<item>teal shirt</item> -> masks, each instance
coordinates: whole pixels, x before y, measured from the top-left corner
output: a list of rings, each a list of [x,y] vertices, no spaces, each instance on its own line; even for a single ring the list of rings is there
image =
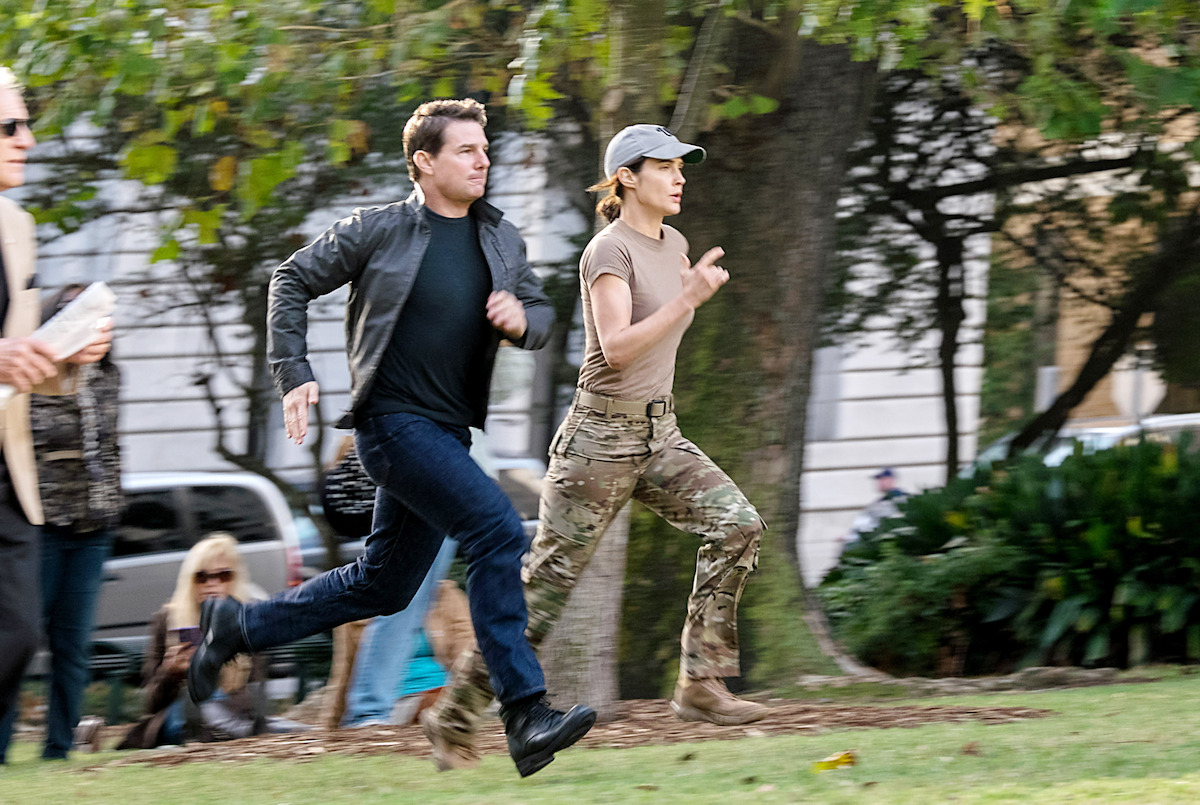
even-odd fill
[[[444,686],[447,682],[447,673],[434,658],[432,648],[423,629],[418,632],[416,649],[406,671],[405,676],[396,693],[396,698],[418,693]]]

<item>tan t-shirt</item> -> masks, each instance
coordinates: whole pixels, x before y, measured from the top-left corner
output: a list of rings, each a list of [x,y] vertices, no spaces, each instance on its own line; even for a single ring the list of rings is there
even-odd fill
[[[661,237],[656,239],[643,235],[618,218],[594,237],[585,249],[580,262],[582,308],[585,333],[585,351],[579,377],[579,387],[587,391],[626,400],[649,400],[672,393],[676,353],[683,334],[692,321],[691,313],[663,338],[621,371],[613,370],[605,361],[598,338],[592,309],[591,286],[602,274],[613,274],[629,284],[632,297],[632,324],[641,321],[681,293],[680,255],[688,252],[687,239],[672,227],[663,224]]]

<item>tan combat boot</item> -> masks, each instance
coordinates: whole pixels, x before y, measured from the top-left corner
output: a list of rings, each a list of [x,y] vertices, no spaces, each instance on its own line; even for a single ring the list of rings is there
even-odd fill
[[[429,708],[421,711],[418,718],[424,733],[431,744],[435,762],[439,771],[474,768],[479,764],[480,756],[478,751],[470,740],[473,736],[463,735],[441,724],[434,715],[435,708]]]
[[[735,697],[727,688],[723,680],[718,678],[702,679],[681,679],[677,684],[670,706],[677,717],[684,721],[704,721],[723,726],[733,726],[759,721],[768,714],[768,708],[764,705]]]

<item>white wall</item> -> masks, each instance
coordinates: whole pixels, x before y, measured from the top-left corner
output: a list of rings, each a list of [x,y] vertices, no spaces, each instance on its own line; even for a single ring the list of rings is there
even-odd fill
[[[932,333],[907,352],[900,350],[887,330],[888,322],[879,320],[855,348],[836,346],[819,350],[814,359],[814,390],[809,402],[809,439],[805,448],[805,464],[801,482],[801,515],[797,541],[807,583],[816,585],[841,554],[841,538],[848,531],[857,513],[879,496],[873,476],[883,467],[892,467],[898,475],[898,486],[909,492],[944,485],[947,444],[940,375],[935,362],[938,340]],[[969,296],[955,375],[959,424],[959,459],[968,463],[976,453],[983,354],[979,341],[984,320],[986,277],[989,243],[986,238],[973,239],[965,266]]]

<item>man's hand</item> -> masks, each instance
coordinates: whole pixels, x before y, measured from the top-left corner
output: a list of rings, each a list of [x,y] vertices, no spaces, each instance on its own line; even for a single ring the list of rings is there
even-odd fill
[[[513,341],[518,341],[524,336],[527,326],[527,322],[523,304],[510,292],[504,291],[490,293],[487,303],[487,318],[494,328],[498,330],[507,338]]]
[[[319,399],[318,384],[314,381],[309,381],[288,391],[283,398],[283,406],[286,432],[288,437],[297,445],[302,444],[307,433],[308,427],[308,406],[317,404]]]
[[[27,337],[19,338],[0,338],[0,382],[13,386],[20,392],[28,392],[35,386],[57,374],[56,357],[50,347],[43,342]]]
[[[113,338],[113,325],[110,317],[105,317],[97,322],[97,332],[91,343],[72,355],[66,358],[65,362],[78,365],[93,363],[99,361],[110,351]]]
[[[689,265],[686,255],[682,255],[681,277],[683,288],[682,293],[685,300],[694,310],[714,295],[717,290],[730,278],[726,270],[715,264],[725,253],[721,247],[714,247],[706,252],[694,266]]]

